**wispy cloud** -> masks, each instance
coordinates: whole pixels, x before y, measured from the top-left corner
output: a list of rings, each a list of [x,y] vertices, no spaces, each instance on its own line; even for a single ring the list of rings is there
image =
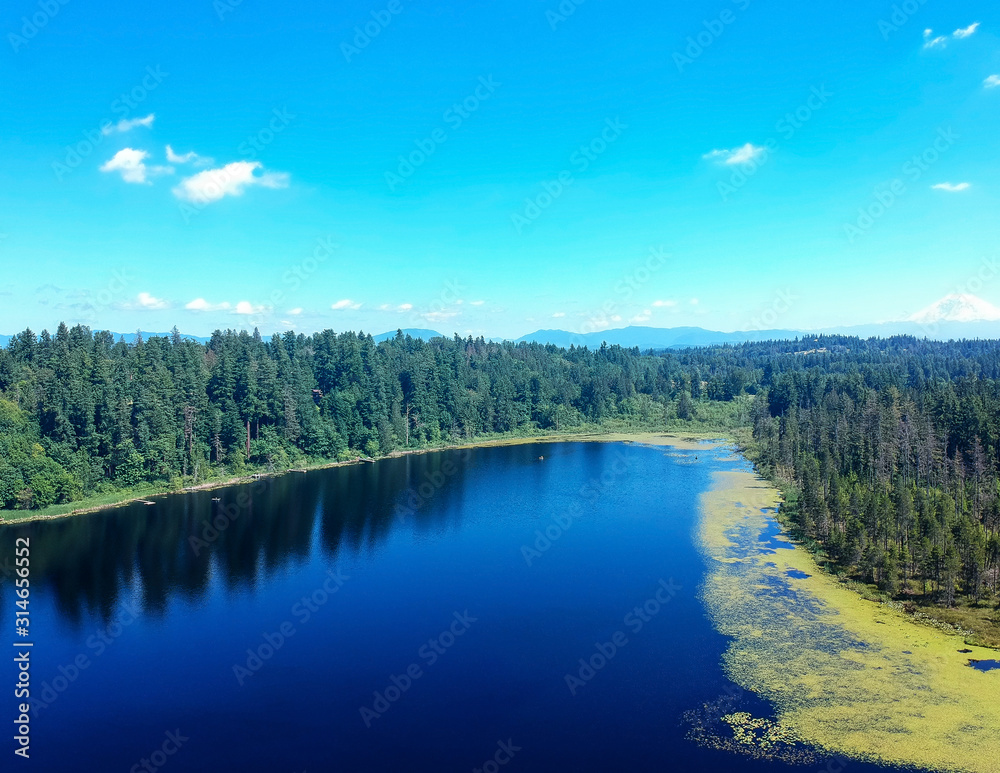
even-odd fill
[[[231,309],[231,304],[227,302],[223,302],[215,304],[209,303],[203,298],[197,298],[186,304],[185,308],[188,310],[203,312],[212,311],[221,311]]]
[[[145,160],[150,156],[147,151],[130,148],[126,148],[119,151],[108,161],[99,168],[103,173],[118,172],[124,181],[129,183],[146,184],[150,175],[168,174],[173,172],[172,167],[157,166],[147,167]]]
[[[717,161],[728,165],[743,164],[753,161],[760,157],[764,152],[765,148],[761,146],[757,146],[751,143],[747,143],[741,147],[730,149],[715,149],[703,156],[704,159]]]
[[[362,305],[362,303],[353,301],[352,299],[341,299],[331,305],[331,310],[358,310]]]
[[[477,300],[473,301],[470,301],[470,305],[475,306],[480,306],[484,305],[485,301],[483,300]]]
[[[567,315],[566,314],[565,312],[557,312],[552,314],[552,318],[563,318]]]
[[[1000,87],[1000,74],[994,74],[987,77],[984,81],[984,86],[987,88],[993,88]]]
[[[202,204],[220,200],[226,196],[241,196],[248,187],[257,186],[274,189],[288,187],[289,176],[287,173],[257,171],[264,169],[259,161],[236,161],[219,168],[205,170],[183,180],[172,190],[178,198]]]
[[[657,308],[668,308],[675,307],[678,303],[674,300],[655,300],[652,305]]]
[[[644,323],[650,321],[652,315],[651,310],[647,309],[631,318],[630,322],[634,324]]]
[[[193,151],[188,152],[183,154],[179,154],[174,151],[171,145],[166,145],[166,158],[169,163],[178,164],[193,164],[197,166],[202,166],[212,164],[212,159],[201,156]]]
[[[925,39],[924,48],[927,49],[940,47],[946,44],[947,40],[947,36],[932,37],[933,33],[932,29],[924,29],[924,41]]]
[[[959,192],[964,191],[970,188],[970,183],[966,182],[962,182],[957,184],[953,184],[949,182],[944,182],[932,186],[933,189],[946,191],[947,192]]]
[[[102,129],[102,133],[106,136],[116,132],[123,133],[140,126],[147,128],[151,128],[155,119],[155,114],[152,113],[142,118],[128,119],[121,119],[118,123],[105,125]]]
[[[961,39],[969,37],[975,33],[980,25],[978,21],[965,28],[956,29],[952,36],[959,39]]]
[[[980,25],[978,21],[966,27],[955,30],[951,35],[934,36],[933,30],[929,28],[924,30],[924,49],[943,48],[951,39],[962,39],[970,37],[975,33]]]
[[[286,312],[290,316],[300,316],[303,312],[303,308],[294,308]]]
[[[430,322],[439,322],[461,316],[461,312],[454,309],[445,309],[441,310],[438,310],[426,312],[419,315],[422,318]]]

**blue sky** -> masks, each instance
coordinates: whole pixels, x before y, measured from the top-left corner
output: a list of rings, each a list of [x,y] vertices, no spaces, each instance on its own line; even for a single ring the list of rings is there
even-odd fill
[[[1000,306],[1000,216],[1000,84],[1000,11],[995,3],[918,1],[831,4],[752,0],[683,3],[531,0],[518,4],[346,0],[337,4],[222,0],[156,4],[10,0],[0,16],[0,332],[54,327],[62,320],[122,331],[179,328],[195,334],[257,324],[262,331],[418,328],[513,337],[547,326],[586,332],[631,324],[742,329],[757,327],[809,328],[904,318],[949,292],[968,290]]]

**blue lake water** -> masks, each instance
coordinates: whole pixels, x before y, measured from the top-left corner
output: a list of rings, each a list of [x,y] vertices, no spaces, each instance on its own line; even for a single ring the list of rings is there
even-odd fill
[[[31,539],[32,685],[31,758],[24,770],[126,772],[144,760],[167,771],[470,771],[474,769],[517,771],[762,771],[794,769],[785,763],[706,748],[689,740],[690,714],[722,699],[729,708],[768,717],[769,706],[731,684],[719,666],[727,641],[712,628],[697,594],[706,566],[694,542],[699,495],[710,486],[713,471],[743,467],[723,451],[676,452],[627,444],[565,443],[440,452],[260,481],[252,485],[174,496],[105,512],[2,529],[3,563],[19,536]],[[0,587],[0,631],[14,639],[13,586],[5,576]],[[13,720],[16,703],[7,689],[0,713]],[[888,771],[851,761],[851,771]],[[821,759],[803,770],[826,770],[829,760]],[[788,546],[767,533],[770,550]],[[17,667],[8,659],[7,672],[13,685]]]

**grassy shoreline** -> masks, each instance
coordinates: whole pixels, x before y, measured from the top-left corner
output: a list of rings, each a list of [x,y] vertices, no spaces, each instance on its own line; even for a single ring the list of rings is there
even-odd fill
[[[189,485],[173,486],[168,483],[148,483],[126,489],[89,496],[82,499],[37,510],[0,510],[0,527],[88,514],[112,509],[147,499],[246,484],[262,478],[277,477],[303,470],[307,472],[366,463],[360,459],[302,462],[283,470],[253,469],[239,475],[228,474],[211,477]],[[398,450],[376,457],[375,461],[447,450],[543,443],[568,442],[632,442],[693,448],[701,441],[713,439],[732,439],[732,430],[714,430],[701,425],[689,430],[639,428],[597,425],[560,432],[548,432],[533,434],[486,436],[465,442],[432,444],[415,448]],[[653,441],[670,438],[671,443],[658,443]]]
[[[777,712],[777,729],[794,750],[800,741],[833,752],[868,761],[953,771],[990,771],[1000,753],[1000,706],[995,702],[998,674],[973,670],[968,660],[995,658],[995,652],[965,643],[963,635],[907,613],[897,605],[874,602],[824,569],[804,545],[791,542],[766,554],[759,551],[766,524],[764,509],[774,508],[782,499],[778,489],[759,476],[743,472],[717,472],[715,486],[702,495],[699,539],[710,566],[701,595],[717,628],[732,640],[723,658],[726,671],[737,684],[771,701]]]

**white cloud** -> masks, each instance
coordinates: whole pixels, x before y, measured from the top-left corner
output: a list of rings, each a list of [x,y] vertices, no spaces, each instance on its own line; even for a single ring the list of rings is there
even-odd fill
[[[612,315],[609,319],[613,322],[620,322],[623,318],[619,315]]]
[[[182,154],[177,154],[170,145],[166,145],[166,158],[169,163],[180,164],[185,164],[192,163],[196,165],[205,165],[211,163],[211,159],[205,158],[193,151]]]
[[[956,184],[953,184],[949,182],[937,184],[932,186],[933,189],[946,191],[952,193],[967,190],[970,186],[969,182],[964,182]]]
[[[140,292],[137,297],[137,301],[143,308],[159,310],[160,309],[167,309],[170,305],[168,302],[153,296],[147,292]]]
[[[140,292],[133,301],[126,302],[120,305],[120,308],[131,310],[160,310],[169,309],[171,305],[168,301],[158,298],[147,292]]]
[[[400,304],[397,308],[398,311],[407,311],[412,310],[413,306],[411,305],[413,304],[406,303]]]
[[[957,29],[953,34],[954,38],[960,39],[967,38],[974,34],[980,25],[978,21],[965,28]]]
[[[984,81],[984,86],[987,88],[993,88],[1000,87],[1000,74],[995,74],[987,77]]]
[[[460,316],[460,312],[455,310],[438,310],[420,314],[421,317],[431,322],[441,321],[459,316]]]
[[[692,305],[698,305],[701,301],[697,298],[691,298],[689,302],[691,306]]]
[[[728,165],[742,164],[751,162],[757,159],[765,152],[765,148],[761,146],[756,146],[751,143],[746,143],[745,145],[737,148],[729,149],[716,149],[704,155],[703,158],[710,160],[716,160]]]
[[[924,48],[933,48],[943,46],[947,41],[947,36],[940,36],[932,38],[933,31],[930,29],[924,29],[924,37],[925,41]]]
[[[130,119],[122,119],[116,124],[109,124],[102,127],[102,133],[106,136],[116,132],[123,133],[139,126],[151,128],[156,117],[152,113],[143,118]]]
[[[950,39],[962,39],[970,37],[975,33],[980,25],[979,21],[974,23],[965,28],[961,28],[954,31],[950,36],[948,35],[933,37],[933,30],[928,28],[924,30],[924,49],[944,47]]]
[[[199,311],[216,311],[227,310],[232,307],[228,302],[224,302],[216,304],[212,304],[208,302],[203,298],[198,298],[191,301],[185,305],[186,310]]]
[[[342,310],[347,309],[352,310],[356,310],[360,308],[362,304],[354,302],[350,299],[342,299],[331,305],[331,309],[336,310]]]
[[[678,303],[674,300],[655,300],[652,305],[658,308],[666,308],[675,307]]]
[[[234,313],[238,315],[251,315],[264,313],[268,310],[266,306],[260,305],[255,305],[247,301],[239,301],[235,308]]]
[[[649,321],[651,318],[651,312],[648,308],[640,313],[631,318],[631,323],[641,323]]]
[[[303,312],[303,310],[300,306],[299,308],[295,308],[288,311],[287,314],[290,316],[300,316]]]
[[[149,155],[147,151],[125,148],[117,153],[99,169],[103,172],[119,172],[124,181],[130,183],[147,183],[147,168],[144,162]]]
[[[247,187],[258,186],[275,189],[287,187],[289,178],[288,173],[268,172],[254,173],[263,168],[259,161],[236,161],[219,168],[205,170],[183,180],[173,190],[176,197],[193,202],[205,204],[222,199],[227,195],[241,196]]]
[[[552,314],[553,319],[554,318],[562,318],[566,316],[565,312],[557,312]]]
[[[475,301],[470,301],[470,304],[474,306],[481,306],[486,302],[483,300],[477,300]]]

